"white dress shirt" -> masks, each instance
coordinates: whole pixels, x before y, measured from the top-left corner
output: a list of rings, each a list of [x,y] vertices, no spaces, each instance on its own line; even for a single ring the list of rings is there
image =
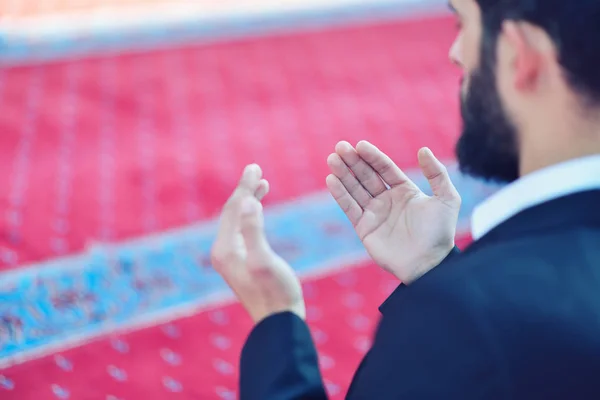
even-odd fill
[[[522,211],[542,203],[577,192],[600,189],[600,154],[572,160],[545,168],[534,172],[523,177],[501,189],[475,208],[472,216],[471,227],[473,239],[478,240],[494,228]]]

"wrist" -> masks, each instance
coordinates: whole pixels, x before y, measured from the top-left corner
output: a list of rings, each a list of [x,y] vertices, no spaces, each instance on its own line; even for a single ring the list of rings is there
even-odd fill
[[[458,248],[456,247],[454,242],[452,242],[452,246],[428,252],[426,257],[415,263],[415,267],[412,271],[412,273],[400,280],[407,286],[414,282],[441,264],[452,255],[458,252]]]
[[[274,307],[267,310],[263,310],[260,312],[255,313],[251,313],[251,316],[256,326],[257,325],[264,320],[270,317],[278,314],[289,313],[295,314],[298,317],[303,320],[306,320],[306,308],[304,303],[290,306],[282,307]]]

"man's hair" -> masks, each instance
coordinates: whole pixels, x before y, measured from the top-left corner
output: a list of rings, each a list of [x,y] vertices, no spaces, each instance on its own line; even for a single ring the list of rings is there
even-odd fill
[[[600,0],[476,0],[481,10],[483,29],[483,38],[482,49],[484,57],[490,57],[495,66],[495,53],[498,37],[503,21],[510,20],[527,22],[537,26],[544,30],[554,42],[558,52],[558,61],[562,67],[567,81],[575,92],[580,94],[585,103],[592,106],[600,106]]]

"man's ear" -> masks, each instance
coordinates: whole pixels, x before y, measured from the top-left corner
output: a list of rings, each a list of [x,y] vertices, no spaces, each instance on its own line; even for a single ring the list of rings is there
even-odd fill
[[[504,50],[507,54],[509,60],[510,66],[513,70],[514,84],[517,89],[523,91],[528,91],[534,88],[539,78],[543,65],[543,58],[539,49],[531,41],[532,37],[527,30],[529,29],[528,25],[511,21],[504,21],[502,28],[502,33],[505,43]]]

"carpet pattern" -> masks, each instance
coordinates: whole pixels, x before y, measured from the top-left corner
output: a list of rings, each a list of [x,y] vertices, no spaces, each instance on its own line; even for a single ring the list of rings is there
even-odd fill
[[[100,57],[0,70],[0,171],[6,182],[0,189],[0,398],[5,399],[236,399],[237,359],[251,324],[239,305],[226,303],[230,297],[222,281],[211,271],[207,253],[214,233],[214,220],[246,163],[260,162],[273,189],[266,202],[270,234],[277,250],[304,276],[311,328],[321,351],[321,363],[332,398],[342,398],[355,367],[368,345],[377,316],[377,306],[399,282],[370,265],[341,212],[323,192],[327,156],[337,141],[368,139],[384,149],[423,186],[414,168],[418,148],[427,145],[442,159],[451,160],[458,126],[456,74],[445,59],[453,33],[452,22],[444,16],[420,20],[383,23],[174,48],[138,54]],[[462,177],[452,169],[465,203],[460,226],[464,235],[472,205],[495,189]]]

